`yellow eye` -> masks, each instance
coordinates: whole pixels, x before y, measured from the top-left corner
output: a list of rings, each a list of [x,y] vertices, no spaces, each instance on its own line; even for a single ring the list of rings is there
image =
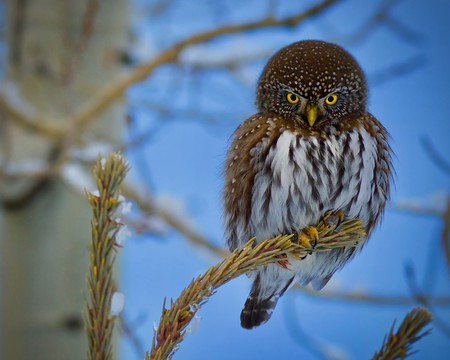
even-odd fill
[[[297,104],[299,101],[300,100],[298,96],[292,93],[287,93],[286,98],[287,99],[289,103],[293,104]]]
[[[326,104],[331,106],[332,105],[336,104],[337,100],[338,100],[338,96],[336,94],[332,94],[332,95],[327,96],[325,100],[325,102]]]

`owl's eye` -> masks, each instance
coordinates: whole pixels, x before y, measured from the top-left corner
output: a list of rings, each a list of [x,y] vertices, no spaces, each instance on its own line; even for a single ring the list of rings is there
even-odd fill
[[[326,104],[331,106],[332,105],[336,104],[337,100],[338,100],[338,96],[336,94],[332,94],[328,96],[327,96],[325,100],[325,102]]]
[[[289,103],[293,104],[297,104],[299,102],[300,98],[296,95],[292,93],[287,93],[286,98]]]

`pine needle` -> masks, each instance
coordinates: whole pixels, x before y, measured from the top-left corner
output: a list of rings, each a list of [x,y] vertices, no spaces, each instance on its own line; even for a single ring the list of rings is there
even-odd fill
[[[243,247],[235,250],[229,256],[210,268],[202,275],[192,280],[175,301],[170,301],[169,308],[166,308],[166,301],[164,301],[160,321],[153,338],[151,352],[146,354],[145,360],[160,360],[171,359],[178,348],[185,335],[190,332],[189,325],[199,309],[216,291],[220,286],[241,275],[252,271],[261,266],[277,262],[284,262],[290,259],[299,259],[313,252],[322,252],[345,246],[354,247],[363,240],[365,234],[361,220],[351,219],[342,222],[336,231],[335,226],[328,223],[328,218],[334,214],[328,214],[318,225],[319,238],[314,248],[309,244],[294,242],[295,234],[283,235],[255,244],[253,239],[249,240]]]
[[[419,340],[424,336],[428,335],[432,331],[430,330],[421,333],[422,329],[431,322],[431,314],[426,309],[417,307],[413,309],[407,314],[396,332],[394,333],[395,321],[392,326],[389,334],[385,336],[381,349],[370,359],[373,360],[389,360],[402,359],[412,355],[415,351],[411,352],[412,344]]]
[[[97,182],[98,193],[88,193],[87,196],[93,212],[91,224],[90,262],[86,281],[88,290],[87,298],[85,302],[87,311],[83,314],[88,340],[88,360],[112,360],[112,334],[115,317],[110,314],[113,285],[112,272],[115,255],[116,236],[122,224],[115,219],[115,213],[120,205],[119,192],[119,186],[128,171],[128,164],[121,154],[111,153],[108,159],[98,158],[94,170],[94,175]]]

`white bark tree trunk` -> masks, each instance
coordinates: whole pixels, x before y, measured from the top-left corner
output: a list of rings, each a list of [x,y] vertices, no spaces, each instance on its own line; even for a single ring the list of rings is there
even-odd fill
[[[84,307],[85,276],[87,269],[90,227],[90,210],[85,199],[65,184],[57,175],[37,187],[35,179],[1,180],[1,194],[4,204],[15,203],[15,208],[5,206],[2,215],[0,246],[0,302],[0,359],[65,359],[65,360],[86,358],[87,348],[81,313]],[[127,17],[127,0],[9,0],[6,7],[8,52],[6,82],[2,85],[3,93],[11,93],[14,87],[29,109],[19,106],[25,114],[32,113],[34,117],[61,126],[101,89],[108,86],[112,78],[117,78],[120,65],[116,56],[126,43]],[[0,108],[1,121],[0,138],[1,166],[24,161],[45,162],[51,157],[51,153],[61,145],[58,140],[20,127],[14,117],[5,117]],[[90,142],[99,140],[117,145],[121,142],[125,117],[123,104],[116,103],[96,118],[81,137],[76,129],[72,133],[78,146],[85,146]],[[14,201],[28,193],[19,203]]]

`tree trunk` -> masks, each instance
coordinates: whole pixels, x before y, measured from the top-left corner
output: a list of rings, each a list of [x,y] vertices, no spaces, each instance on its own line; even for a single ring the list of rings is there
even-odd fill
[[[87,346],[81,312],[84,307],[84,292],[88,258],[91,213],[86,200],[63,182],[57,173],[49,179],[1,179],[1,194],[4,205],[2,216],[0,247],[1,300],[0,315],[0,359],[78,359],[86,358]],[[7,29],[8,55],[5,81],[2,87],[5,99],[24,113],[56,126],[64,126],[80,107],[117,77],[120,65],[117,55],[126,43],[127,17],[127,0],[121,0],[8,0],[7,5]],[[57,157],[70,141],[83,148],[96,140],[116,145],[121,142],[125,117],[123,103],[116,103],[95,120],[83,133],[77,129],[72,129],[68,137],[47,136],[20,126],[15,118],[0,113],[2,124],[0,131],[1,164],[3,168],[23,162],[38,164],[47,162]]]

